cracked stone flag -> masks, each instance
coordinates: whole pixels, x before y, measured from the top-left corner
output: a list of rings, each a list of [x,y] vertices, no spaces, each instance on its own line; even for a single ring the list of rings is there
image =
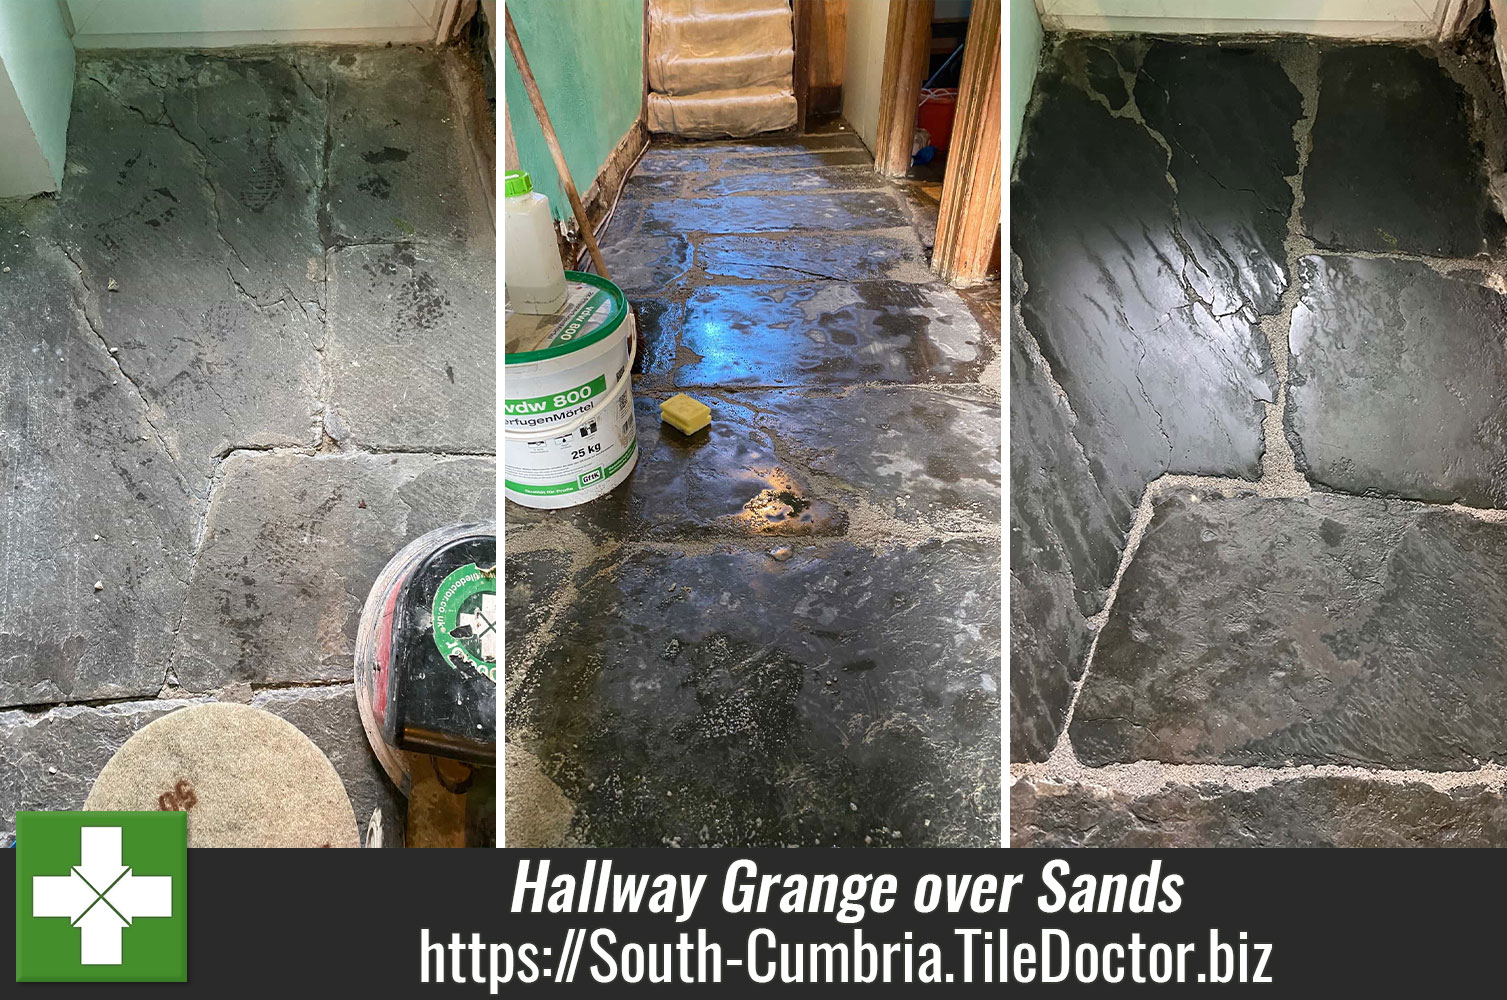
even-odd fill
[[[16,849],[17,891],[16,982],[76,982],[85,981],[184,982],[187,978],[186,937],[186,812],[22,812],[17,815]]]

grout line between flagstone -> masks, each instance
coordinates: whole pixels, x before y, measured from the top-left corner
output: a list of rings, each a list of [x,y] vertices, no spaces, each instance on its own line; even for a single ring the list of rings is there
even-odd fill
[[[0,722],[8,715],[19,715],[29,717],[21,721],[32,723],[43,721],[55,711],[74,709],[94,711],[128,707],[153,708],[168,702],[181,702],[185,704],[210,703],[236,699],[224,699],[227,688],[207,690],[191,690],[176,686],[165,686],[155,694],[138,694],[116,697],[30,703],[0,707]],[[252,698],[265,692],[292,691],[355,687],[355,681],[348,678],[334,678],[291,681],[253,681],[246,684],[244,689]]]
[[[1292,130],[1296,154],[1296,171],[1287,181],[1293,193],[1283,244],[1287,282],[1274,313],[1261,318],[1259,325],[1266,339],[1277,378],[1275,400],[1266,403],[1263,424],[1264,449],[1261,459],[1261,481],[1274,484],[1274,495],[1303,496],[1313,490],[1299,466],[1286,420],[1291,382],[1291,326],[1301,294],[1300,259],[1311,245],[1302,230],[1302,213],[1306,198],[1304,180],[1312,146],[1312,129],[1318,107],[1317,53],[1304,47],[1280,65],[1301,97],[1301,113]]]
[[[1095,767],[1084,765],[1071,755],[1061,755],[1055,751],[1047,761],[1038,763],[1012,763],[1010,770],[1012,779],[1063,785],[1081,784],[1095,786],[1137,797],[1152,794],[1168,786],[1212,784],[1237,791],[1252,791],[1296,780],[1328,777],[1372,781],[1397,785],[1418,783],[1443,792],[1491,783],[1507,785],[1507,766],[1490,761],[1470,770],[1433,771],[1413,769],[1370,768],[1356,765],[1310,764],[1270,767],[1217,764],[1185,764],[1146,760]]]

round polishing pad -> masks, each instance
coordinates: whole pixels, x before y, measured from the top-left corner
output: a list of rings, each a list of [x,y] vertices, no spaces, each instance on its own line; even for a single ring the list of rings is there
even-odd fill
[[[316,745],[293,725],[270,713],[239,704],[206,704],[177,710],[145,726],[127,741],[101,771],[83,808],[93,811],[185,810],[189,847],[357,847],[359,840],[352,806],[335,769]]]

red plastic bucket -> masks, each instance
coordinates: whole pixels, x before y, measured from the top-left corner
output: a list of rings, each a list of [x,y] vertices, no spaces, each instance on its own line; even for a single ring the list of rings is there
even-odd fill
[[[939,151],[947,151],[955,117],[957,90],[945,89],[923,90],[917,116],[917,125],[929,133],[932,146]]]

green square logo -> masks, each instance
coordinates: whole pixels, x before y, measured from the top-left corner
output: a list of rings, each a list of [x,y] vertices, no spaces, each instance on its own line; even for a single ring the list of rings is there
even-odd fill
[[[18,812],[16,832],[17,907],[16,982],[187,982],[186,848],[186,812]]]

